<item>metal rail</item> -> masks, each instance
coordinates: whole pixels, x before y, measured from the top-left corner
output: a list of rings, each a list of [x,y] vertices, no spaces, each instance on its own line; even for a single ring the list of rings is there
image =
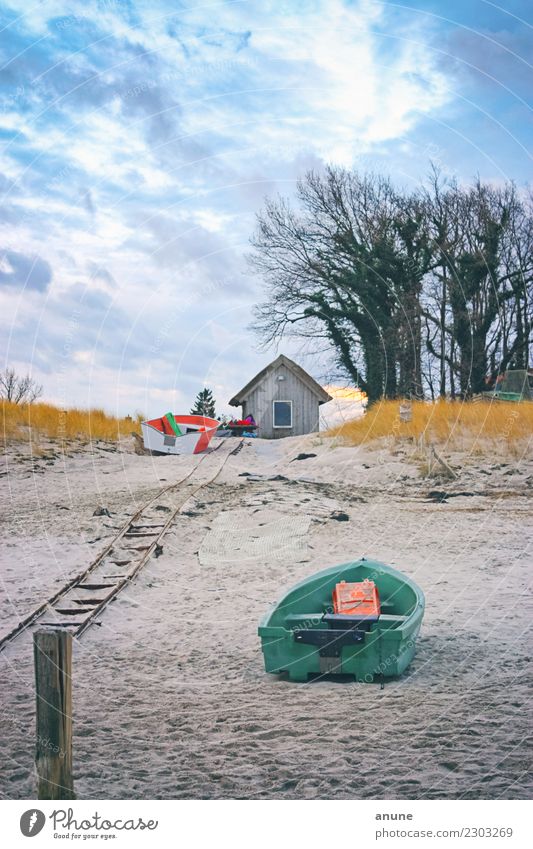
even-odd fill
[[[165,495],[181,486],[194,475],[204,460],[211,456],[225,444],[226,438],[214,450],[204,455],[191,471],[180,480],[161,489],[134,513],[92,563],[83,571],[67,582],[51,597],[42,603],[29,614],[10,632],[0,639],[0,651],[17,637],[37,623],[45,614],[60,615],[66,621],[48,622],[41,622],[42,625],[51,625],[73,628],[73,635],[80,637],[122,589],[131,582],[156,550],[165,534],[187,502],[201,489],[213,483],[221,473],[229,457],[238,452],[242,446],[241,439],[236,447],[225,455],[222,463],[214,475],[194,488],[173,511],[167,521],[160,525],[147,524],[137,524],[142,515]],[[131,565],[125,575],[109,576],[108,580],[115,578],[120,579],[112,583],[104,583],[102,578],[98,584],[84,584],[86,578],[104,564],[106,559],[123,540],[145,539],[151,537],[151,542],[146,546],[135,548],[128,545],[128,550],[142,552],[138,560],[112,560],[117,565]],[[57,606],[72,591],[77,589],[93,591],[99,593],[106,589],[110,591],[95,599],[90,598],[85,601],[76,599],[72,602],[78,606],[71,609],[63,609]],[[161,528],[155,533],[139,530],[143,528]],[[68,619],[76,615],[78,621]]]

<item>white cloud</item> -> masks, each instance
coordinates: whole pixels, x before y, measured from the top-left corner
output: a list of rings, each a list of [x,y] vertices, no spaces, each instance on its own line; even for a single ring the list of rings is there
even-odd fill
[[[23,99],[11,99],[5,117],[9,129],[22,131],[6,148],[4,174],[18,181],[1,235],[14,251],[39,254],[54,269],[49,298],[41,313],[36,299],[15,308],[12,295],[0,293],[11,313],[4,312],[4,333],[13,332],[13,354],[35,349],[36,366],[46,387],[59,362],[75,403],[120,404],[124,412],[175,397],[176,407],[192,403],[199,379],[215,384],[221,404],[270,358],[256,353],[247,327],[254,298],[242,258],[263,195],[278,189],[287,194],[302,170],[329,160],[350,165],[362,154],[405,136],[423,115],[432,115],[447,101],[447,88],[421,35],[413,28],[409,34],[388,25],[388,6],[375,0],[350,3],[339,0],[270,0],[178,8],[171,2],[101,3],[72,0],[67,16],[63,2],[30,5],[17,0],[22,17],[14,29],[32,45],[22,71],[31,81],[34,66],[40,83],[26,86]],[[81,303],[79,338],[71,340],[72,358],[63,357],[65,334]],[[52,16],[65,16],[66,24],[49,23]],[[84,285],[95,298],[92,304],[82,294]],[[108,279],[90,270],[105,267]],[[171,318],[171,332],[161,334]]]

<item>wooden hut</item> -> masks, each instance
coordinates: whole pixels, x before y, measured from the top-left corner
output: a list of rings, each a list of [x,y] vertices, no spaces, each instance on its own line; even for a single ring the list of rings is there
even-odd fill
[[[319,431],[319,406],[331,400],[330,395],[301,367],[284,355],[280,355],[260,372],[229,401],[229,405],[237,407],[242,406],[242,419],[251,414],[259,427],[258,435],[263,438],[276,438],[306,434]]]

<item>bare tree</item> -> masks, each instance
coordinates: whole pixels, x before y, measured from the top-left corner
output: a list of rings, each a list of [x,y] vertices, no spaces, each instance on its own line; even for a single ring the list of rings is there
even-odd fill
[[[401,195],[386,178],[376,175],[360,175],[338,168],[328,168],[324,176],[309,172],[298,185],[299,212],[295,212],[285,200],[267,201],[265,210],[258,218],[258,229],[252,241],[255,250],[249,260],[267,282],[267,299],[256,311],[255,327],[267,344],[287,335],[327,339],[335,351],[339,368],[366,391],[370,399],[401,394],[418,395],[422,394],[420,293],[424,276],[431,261],[423,197]]]
[[[527,369],[532,324],[533,266],[533,221],[531,203],[521,197],[512,183],[496,187],[476,181],[472,187],[460,187],[454,181],[441,185],[438,172],[434,172],[428,194],[428,203],[435,261],[431,279],[425,290],[424,316],[426,324],[426,344],[429,352],[440,364],[440,394],[445,395],[448,387],[453,397],[457,388],[463,397],[486,389],[486,382],[511,365]]]
[[[18,404],[31,403],[37,400],[43,394],[43,387],[35,381],[28,375],[24,376],[18,376],[13,368],[7,368],[2,372],[0,372],[0,398]]]
[[[443,181],[435,168],[428,188],[407,192],[396,189],[386,177],[353,173],[341,168],[328,168],[323,175],[310,172],[298,183],[296,209],[283,198],[268,201],[258,220],[250,263],[266,282],[266,299],[256,308],[254,327],[267,346],[288,335],[329,342],[340,371],[367,391],[370,401],[380,397],[468,395],[482,391],[499,370],[528,367],[533,321],[533,204],[510,183],[498,187],[478,181],[470,187]]]

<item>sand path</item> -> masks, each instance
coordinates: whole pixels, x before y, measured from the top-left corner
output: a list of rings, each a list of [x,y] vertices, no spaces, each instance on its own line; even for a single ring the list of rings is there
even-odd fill
[[[200,496],[166,538],[163,555],[150,564],[74,647],[74,760],[78,798],[522,798],[528,795],[527,775],[528,551],[532,536],[531,464],[470,464],[450,489],[480,493],[439,503],[427,500],[427,492],[437,484],[422,480],[408,453],[334,448],[325,440],[308,439],[277,442],[251,441],[228,463],[221,480]],[[364,555],[392,564],[414,578],[426,592],[427,608],[416,659],[406,675],[384,687],[321,679],[304,685],[265,675],[257,632],[257,621],[286,587],[316,570]],[[2,633],[59,583],[94,559],[117,524],[160,486],[187,471],[188,458],[151,458],[122,453],[84,451],[33,474],[13,466],[3,480],[4,520]],[[0,655],[3,731],[1,791],[5,799],[33,797],[33,674],[30,641],[22,639]],[[309,518],[308,546],[287,560],[254,550],[217,564],[201,565],[196,552],[221,511],[244,511],[261,525],[275,514]],[[91,515],[101,503],[111,508],[111,519]],[[314,458],[290,462],[301,451],[318,454]],[[344,510],[350,521],[338,522],[330,514]]]

